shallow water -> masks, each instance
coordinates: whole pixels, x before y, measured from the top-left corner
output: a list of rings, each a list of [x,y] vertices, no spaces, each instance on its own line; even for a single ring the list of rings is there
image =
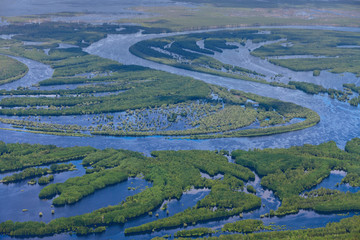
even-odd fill
[[[135,178],[129,178],[129,180],[95,191],[95,193],[85,197],[77,203],[60,207],[51,207],[53,199],[47,200],[38,198],[38,195],[45,186],[27,184],[29,179],[14,183],[8,184],[0,184],[0,200],[1,208],[0,223],[7,220],[18,221],[41,221],[48,222],[55,218],[64,217],[68,217],[88,213],[100,208],[118,204],[129,196],[134,195],[145,189],[146,187],[150,187],[153,185],[145,181],[146,180]],[[85,174],[85,170],[81,163],[82,160],[69,161],[76,166],[77,170],[53,174],[55,179],[50,183],[61,183],[66,181],[67,179],[81,176]],[[12,173],[0,174],[1,178]],[[39,218],[39,212],[43,212],[43,217]],[[51,212],[54,208],[56,214],[52,215]],[[128,187],[132,187],[136,189],[129,191]],[[29,211],[22,212],[23,209],[27,209]],[[41,167],[49,167],[49,165]],[[37,179],[40,177],[36,177],[33,179]],[[108,196],[105,198],[102,196]]]
[[[348,174],[344,171],[334,170],[333,172],[332,170],[329,176],[330,177],[325,178],[321,183],[310,189],[304,192],[307,192],[318,189],[323,188],[325,188],[333,190],[338,190],[344,192],[350,192],[355,193],[359,191],[360,191],[360,187],[353,187],[348,184],[341,184],[341,180]]]
[[[178,150],[195,149],[210,150],[223,149],[230,150],[241,149],[287,147],[308,144],[317,144],[328,141],[334,140],[340,148],[344,148],[346,142],[360,134],[360,118],[359,109],[321,95],[309,95],[299,91],[270,86],[256,83],[188,71],[159,64],[138,58],[130,54],[127,49],[133,44],[141,40],[166,35],[143,35],[139,33],[128,35],[111,35],[87,48],[87,52],[128,64],[136,64],[187,76],[191,76],[209,83],[216,84],[229,88],[242,90],[295,103],[312,109],[319,113],[322,122],[313,127],[298,131],[270,136],[246,138],[235,138],[200,140],[190,140],[157,136],[147,137],[112,137],[98,136],[86,138],[37,134],[0,130],[0,140],[10,143],[15,142],[21,142],[47,144],[54,144],[58,146],[68,147],[77,145],[82,146],[89,145],[101,149],[108,148],[127,149],[142,152],[149,156],[152,150]],[[38,211],[44,211],[44,221],[51,220],[51,201],[42,202],[36,197],[40,189],[35,186],[28,186],[23,182],[6,187],[0,186],[0,203],[15,205],[10,205],[0,221],[7,219],[38,220]],[[311,211],[301,211],[297,214],[279,218],[263,218],[265,224],[272,222],[279,225],[285,225],[291,229],[298,229],[302,227],[321,227],[332,221],[338,221],[342,218],[352,216],[353,212],[346,216],[334,214],[328,215],[321,215]],[[101,190],[72,206],[74,211],[79,214],[112,204],[107,196],[115,191],[120,195],[129,193],[126,186],[114,191],[115,186]],[[104,234],[87,236],[86,239],[125,238],[123,232],[125,228],[138,225],[155,220],[155,214],[159,213],[160,217],[165,217],[166,213],[158,208],[152,217],[146,216],[140,217],[121,226],[111,226]],[[244,218],[258,218],[271,209],[275,209],[281,204],[272,192],[261,188],[258,176],[255,181],[249,183],[256,188],[258,196],[262,197],[262,202],[265,206],[251,213],[244,214]],[[174,214],[196,204],[198,200],[206,196],[208,192],[204,191],[193,194],[184,194],[179,201],[174,200],[169,203],[170,214]],[[343,175],[333,173],[318,186],[331,188],[341,181]],[[130,239],[148,239],[177,231],[178,229],[156,232],[151,234],[126,237]],[[209,222],[205,224],[199,224],[195,227],[203,226],[217,228],[228,222],[238,221],[240,217],[233,217],[226,220]],[[23,206],[21,202],[6,203],[6,199],[23,199],[22,194],[29,194],[29,198],[35,205]],[[71,216],[72,212],[66,208],[55,208],[55,216]],[[71,239],[76,237],[62,234],[43,239]],[[38,82],[38,76],[28,74],[29,81]],[[335,79],[341,80],[341,75],[328,73]],[[337,189],[346,191],[346,185],[342,185]],[[95,198],[93,203],[86,203],[87,199]],[[24,208],[29,208],[29,212],[25,213],[20,212]],[[55,180],[60,181],[59,176],[55,176]],[[336,87],[332,81],[329,86]],[[44,78],[46,74],[38,73]],[[269,68],[264,70],[273,71],[273,69]],[[320,75],[326,74],[323,71]],[[299,79],[306,76],[299,76]],[[89,204],[89,208],[84,206]]]
[[[27,74],[22,78],[16,81],[9,83],[1,85],[0,84],[0,89],[13,90],[17,89],[19,87],[29,87],[43,80],[50,78],[53,74],[54,70],[49,66],[36,61],[25,58],[19,57],[9,56],[23,63],[28,66],[29,70]]]

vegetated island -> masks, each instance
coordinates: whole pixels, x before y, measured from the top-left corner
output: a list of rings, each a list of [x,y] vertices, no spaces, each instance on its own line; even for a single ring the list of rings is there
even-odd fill
[[[314,125],[321,120],[315,112],[297,105],[238,91],[210,85],[198,80],[134,65],[123,65],[115,61],[88,54],[81,49],[111,33],[125,34],[140,31],[138,26],[124,26],[124,30],[118,31],[114,26],[105,24],[96,26],[71,23],[46,23],[38,25],[17,25],[12,28],[5,26],[0,28],[0,34],[22,34],[0,43],[8,47],[0,50],[4,54],[26,57],[50,65],[54,70],[53,78],[39,82],[39,88],[72,84],[80,84],[75,89],[58,89],[52,90],[20,87],[15,90],[1,90],[0,94],[6,97],[0,101],[0,122],[7,125],[6,129],[59,135],[82,136],[101,135],[124,136],[179,136],[200,139],[226,137],[257,136],[274,134],[303,129]],[[86,116],[87,120],[85,124],[63,124],[60,121],[52,122],[52,117],[71,117]],[[226,44],[225,40],[215,40],[205,44],[216,51],[233,47]],[[44,43],[37,45],[24,45],[22,41],[35,41]],[[257,73],[244,69],[236,69],[247,75],[257,75]],[[182,41],[193,48],[197,46],[191,39]],[[59,48],[62,43],[73,44],[66,48]],[[149,32],[156,32],[161,30],[143,28]],[[74,27],[78,29],[77,34],[70,33]],[[33,31],[38,32],[38,37],[34,36]],[[65,39],[63,32],[69,33]]]
[[[322,86],[311,83],[290,81],[286,83],[277,81],[276,75],[272,81],[266,81],[261,73],[234,65],[224,63],[216,59],[216,56],[226,50],[235,50],[251,42],[260,46],[256,47],[249,47],[250,55],[263,58],[276,65],[288,68],[294,71],[313,71],[313,76],[318,76],[321,70],[327,70],[334,73],[341,73],[348,72],[360,75],[359,61],[360,57],[360,47],[359,33],[323,30],[289,29],[270,29],[227,30],[197,33],[152,39],[139,42],[130,48],[131,53],[142,58],[179,68],[216,75],[263,83],[275,86],[301,90],[311,94],[328,93],[330,97],[343,101],[348,101],[352,105],[357,105],[359,101],[357,97],[350,98],[352,93],[346,90],[326,89]],[[345,48],[343,46],[356,46]]]
[[[123,224],[127,221],[151,212],[163,205],[165,200],[180,198],[185,191],[192,188],[208,188],[212,191],[194,206],[182,212],[163,218],[138,226],[125,229],[125,234],[139,234],[164,229],[183,227],[203,222],[229,218],[261,207],[261,200],[258,196],[244,192],[244,183],[255,178],[252,168],[261,178],[261,185],[273,191],[282,202],[281,206],[274,211],[272,210],[263,217],[281,216],[295,213],[302,209],[310,209],[320,213],[337,213],[360,210],[359,192],[353,193],[327,189],[320,189],[301,194],[305,190],[311,189],[329,175],[331,170],[340,169],[348,173],[341,183],[348,183],[352,186],[360,186],[360,154],[360,140],[356,138],[348,142],[345,151],[338,148],[334,142],[329,142],[318,145],[307,145],[285,149],[271,149],[242,151],[238,150],[231,153],[236,163],[230,163],[223,154],[229,154],[223,151],[202,151],[198,150],[178,151],[153,151],[151,157],[146,157],[139,153],[126,150],[105,149],[101,150],[87,147],[79,148],[57,148],[53,146],[34,145],[38,148],[49,150],[33,152],[22,151],[23,147],[29,148],[33,145],[25,144],[1,144],[0,163],[5,166],[9,155],[17,156],[19,160],[26,159],[27,165],[34,166],[49,162],[61,162],[65,159],[57,155],[61,152],[69,158],[75,157],[74,150],[82,149],[84,158],[82,164],[89,167],[85,175],[69,179],[63,183],[51,184],[41,190],[39,197],[50,199],[55,197],[53,204],[57,206],[72,204],[102,188],[124,181],[133,176],[142,176],[146,180],[152,182],[152,186],[135,195],[128,197],[118,205],[106,207],[84,215],[55,219],[47,224],[40,222],[27,222],[17,223],[7,221],[0,224],[0,233],[16,237],[45,236],[67,232],[75,232],[80,235],[105,231],[107,226],[114,224]],[[264,228],[278,230],[276,227],[264,226],[258,221],[249,221],[225,226],[223,231],[256,231]],[[327,229],[334,233],[333,225],[329,224],[326,228],[294,231],[294,234],[316,234]],[[351,224],[359,221],[357,216],[333,224],[340,227],[345,223]],[[293,233],[286,231],[271,233],[258,233],[266,236],[286,236]],[[221,179],[203,178],[201,172],[213,176],[220,173],[225,176]],[[346,232],[339,230],[339,234],[355,234],[356,228]],[[21,161],[13,169],[24,168]],[[41,161],[34,160],[33,155],[40,156]],[[189,234],[201,234],[202,230],[198,233],[195,230]],[[50,161],[45,160],[51,156]]]
[[[7,56],[1,55],[0,56],[0,85],[15,81],[25,76],[29,69],[26,65],[14,59]]]

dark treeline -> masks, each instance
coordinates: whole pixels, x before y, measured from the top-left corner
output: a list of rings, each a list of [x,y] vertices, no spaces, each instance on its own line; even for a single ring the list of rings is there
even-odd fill
[[[237,221],[233,223],[226,223],[222,229],[222,231],[245,233],[250,233],[264,229],[264,225],[262,221],[261,220],[247,219],[248,220],[243,220]]]
[[[0,110],[2,114],[11,115],[15,114],[19,116],[24,115],[67,115],[88,114],[124,111],[128,109],[136,109],[146,107],[151,107],[160,106],[164,104],[172,104],[191,100],[207,98],[210,93],[210,89],[206,83],[189,78],[179,77],[171,74],[171,78],[145,82],[139,86],[117,95],[98,97],[73,97],[51,98],[42,97],[34,98],[6,98],[1,101],[0,105],[4,107],[29,106],[53,106],[57,109],[32,108],[4,109]]]
[[[46,42],[50,39],[56,39],[68,43],[77,45],[83,47],[85,47],[107,36],[107,34],[125,34],[136,33],[143,29],[145,34],[150,33],[158,33],[169,32],[170,30],[162,28],[151,28],[139,26],[121,25],[122,30],[118,31],[119,25],[111,24],[96,25],[90,24],[56,22],[50,21],[52,22],[44,22],[41,24],[28,24],[24,25],[20,24],[19,25],[15,24],[8,26],[2,26],[0,29],[0,34],[19,34],[13,37],[15,39],[23,41],[42,41]]]
[[[262,178],[261,183],[264,187],[271,189],[282,200],[282,204],[279,209],[275,212],[275,215],[282,215],[290,213],[296,213],[300,209],[312,209],[319,212],[337,212],[355,210],[360,210],[359,197],[359,193],[344,193],[336,191],[329,194],[319,194],[319,192],[314,192],[307,197],[303,197],[299,196],[300,193],[316,185],[329,175],[331,170],[336,169],[346,170],[349,174],[341,181],[344,183],[349,183],[353,186],[358,186],[360,177],[359,164],[360,156],[355,152],[359,149],[358,139],[354,139],[347,144],[348,152],[340,150],[334,142],[323,143],[317,146],[309,145],[305,145],[301,147],[292,147],[288,149],[270,149],[245,151],[237,150],[232,152],[232,156],[238,164],[254,169]]]
[[[290,86],[294,86],[297,89],[305,92],[306,93],[312,94],[327,93],[330,97],[334,99],[336,97],[338,100],[343,101],[347,101],[349,98],[348,93],[346,93],[346,92],[334,89],[327,89],[320,85],[318,85],[313,83],[303,82],[291,81],[288,83]]]
[[[343,219],[339,222],[328,223],[326,226],[327,227],[310,229],[301,230],[265,232],[257,233],[252,233],[244,235],[242,234],[222,235],[218,237],[198,238],[200,240],[251,240],[284,239],[292,239],[296,240],[311,239],[327,239],[331,240],[340,239],[359,239],[360,225],[359,226],[360,216],[354,216],[354,217]],[[153,240],[164,240],[164,238],[157,237]],[[189,238],[176,238],[184,240]]]
[[[212,220],[226,218],[261,207],[261,199],[253,194],[247,194],[237,191],[243,189],[244,184],[241,180],[247,181],[255,177],[248,167],[253,169],[262,177],[261,184],[270,189],[282,200],[282,204],[276,212],[272,212],[271,216],[294,213],[301,209],[311,209],[323,213],[359,210],[360,193],[347,193],[325,189],[314,190],[303,195],[299,195],[304,189],[308,189],[315,185],[328,175],[331,169],[342,169],[352,174],[355,180],[360,179],[357,174],[358,164],[360,156],[356,153],[359,147],[357,138],[348,143],[346,152],[337,148],[335,143],[331,142],[316,146],[308,145],[286,149],[273,149],[242,151],[242,150],[233,151],[232,155],[237,164],[229,163],[226,157],[214,152],[193,150],[189,151],[160,151],[152,152],[152,157],[145,157],[141,154],[131,151],[108,149],[87,152],[86,156],[83,161],[84,166],[91,167],[83,177],[69,179],[64,183],[48,185],[40,195],[52,197],[59,193],[58,201],[60,205],[73,203],[99,189],[114,183],[114,179],[121,178],[118,182],[130,177],[141,176],[152,183],[152,187],[145,189],[140,193],[129,197],[119,205],[106,207],[87,214],[72,217],[56,219],[47,224],[40,222],[30,222],[16,223],[9,221],[0,224],[0,233],[12,236],[42,236],[65,232],[75,232],[81,235],[99,231],[112,224],[122,224],[131,219],[148,213],[161,206],[165,200],[175,198],[179,199],[186,190],[193,188],[210,188],[211,192],[195,206],[175,215],[138,226],[126,229],[126,234],[136,234],[150,231],[189,225]],[[220,173],[224,175],[223,179],[213,180],[201,177],[200,171],[214,176]],[[342,181],[355,185],[356,181],[346,178]],[[0,149],[5,155],[7,145],[3,144]],[[241,231],[249,231],[246,224]]]
[[[53,145],[41,145],[37,144],[33,145],[27,144],[5,144],[4,142],[0,142],[0,172],[19,170],[29,167],[44,165],[78,159],[83,157],[92,152],[96,149],[89,147],[82,147],[60,148]]]
[[[190,216],[194,219],[189,223],[226,217],[259,207],[261,203],[260,198],[250,194],[241,193],[236,190],[243,187],[243,183],[239,178],[245,180],[254,179],[253,173],[247,168],[228,162],[226,157],[209,151],[161,151],[152,153],[153,157],[144,157],[142,154],[123,150],[106,149],[88,154],[83,161],[84,166],[92,166],[84,177],[72,178],[61,184],[52,184],[44,188],[40,196],[52,196],[60,194],[54,201],[59,201],[59,205],[72,203],[100,188],[105,187],[109,184],[108,180],[112,180],[120,175],[125,177],[141,175],[148,181],[152,182],[152,187],[146,189],[140,193],[129,197],[119,205],[106,207],[87,214],[66,218],[56,219],[47,224],[31,222],[15,223],[8,221],[0,224],[1,233],[13,236],[43,236],[63,232],[75,232],[79,234],[86,234],[94,232],[99,227],[103,227],[112,224],[121,224],[133,218],[147,213],[160,206],[166,200],[174,198],[179,199],[185,191],[191,188],[213,188],[214,193],[200,205],[188,211],[197,213]],[[201,177],[200,171],[213,176],[221,173],[225,175],[224,180],[212,180]],[[169,218],[170,225],[180,221],[182,225],[189,222],[187,218]],[[223,206],[214,212],[207,207],[216,205]],[[220,196],[224,193],[235,198],[230,201]],[[232,204],[238,208],[229,211],[225,209],[232,209]]]
[[[28,72],[28,67],[24,64],[16,60],[6,56],[0,55],[0,67],[1,65],[0,74],[0,84],[3,84],[14,81],[21,78],[22,77]]]
[[[174,237],[197,237],[201,236],[215,233],[215,231],[211,229],[207,228],[193,228],[195,229],[187,230],[183,230],[179,231],[174,234]]]
[[[0,182],[7,183],[15,182],[20,181],[25,179],[37,177],[53,173],[57,173],[65,171],[70,171],[75,169],[75,165],[71,163],[69,164],[53,164],[48,168],[32,168],[34,167],[27,168],[20,172],[21,173],[16,173],[10,176],[7,176],[3,178]]]

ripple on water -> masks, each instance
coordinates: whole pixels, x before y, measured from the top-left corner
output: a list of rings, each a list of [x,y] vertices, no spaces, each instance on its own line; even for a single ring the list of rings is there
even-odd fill
[[[229,88],[242,90],[265,96],[296,103],[314,110],[321,116],[321,123],[311,128],[298,131],[270,136],[247,138],[211,139],[207,140],[185,140],[174,138],[161,137],[123,138],[98,136],[91,138],[56,136],[18,132],[12,132],[0,130],[0,139],[8,143],[21,142],[47,144],[54,144],[58,146],[67,147],[76,145],[83,146],[89,145],[102,149],[107,147],[127,149],[142,152],[148,155],[152,150],[179,150],[194,149],[211,150],[222,149],[231,150],[238,149],[286,147],[302,145],[306,143],[317,144],[334,139],[338,145],[343,148],[346,142],[352,138],[360,135],[360,124],[358,108],[352,107],[347,104],[336,101],[324,96],[312,96],[299,91],[295,91],[249,82],[188,71],[174,68],[137,58],[128,52],[128,47],[141,40],[166,35],[149,35],[135,34],[133,35],[112,35],[90,46],[86,51],[108,58],[131,64],[136,64],[187,76],[191,76],[209,83],[216,84]],[[290,215],[280,218],[262,219],[266,224],[273,222],[278,225],[286,225],[290,228],[313,227],[324,227],[328,222],[337,221],[348,216],[342,216],[334,214],[328,215],[322,215],[309,211],[301,210],[298,214]],[[255,179],[255,182],[251,183],[255,187],[265,206],[249,214],[245,214],[243,218],[258,218],[260,214],[268,213],[270,209],[275,209],[279,206],[279,202],[271,191],[259,189],[259,179]],[[154,220],[154,217],[141,217],[122,226],[111,226],[104,234],[87,236],[86,239],[110,238],[123,238],[124,227],[130,227]],[[174,206],[174,212],[190,202],[189,206],[203,197],[204,192],[193,194],[184,194],[179,201],[169,202],[169,206]],[[12,187],[12,191],[0,193],[0,201],[2,196],[14,196],[14,199],[20,199],[22,186]],[[232,222],[240,218],[234,217],[223,221],[216,221],[195,226],[198,227],[203,226],[216,228],[227,222]],[[344,176],[334,173],[329,176],[330,186],[335,185]],[[131,239],[140,239],[163,235],[171,231],[163,231],[149,235],[132,236]],[[51,236],[43,239],[66,239],[75,238],[66,234]],[[11,211],[10,215],[18,215],[22,208],[14,209],[10,206]],[[37,193],[32,188],[34,201],[42,202],[37,197]],[[330,181],[331,175],[337,175],[338,177],[335,183]],[[342,124],[339,130],[339,123]],[[181,205],[176,206],[177,202]],[[158,213],[164,214],[164,211]],[[43,74],[39,72],[39,76]],[[9,204],[13,204],[11,200]]]
[[[29,69],[28,73],[22,78],[13,82],[1,85],[0,84],[0,89],[10,90],[14,90],[18,88],[19,87],[30,87],[35,84],[43,80],[51,78],[53,74],[54,70],[49,66],[36,61],[31,60],[26,58],[19,57],[9,56],[10,57],[21,62],[25,64]]]

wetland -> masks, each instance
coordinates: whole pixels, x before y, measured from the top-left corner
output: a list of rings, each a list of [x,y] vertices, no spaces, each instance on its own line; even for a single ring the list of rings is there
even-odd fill
[[[116,25],[94,25],[52,22],[43,24],[0,28],[3,35],[15,34],[9,39],[0,40],[0,51],[6,59],[27,66],[18,80],[0,86],[1,126],[0,163],[2,216],[0,226],[3,239],[40,237],[51,239],[89,238],[149,239],[169,235],[176,237],[199,236],[229,237],[242,239],[243,235],[229,235],[229,232],[247,233],[258,232],[248,236],[255,239],[260,238],[296,236],[327,236],[335,231],[349,238],[358,235],[359,189],[359,119],[357,102],[359,73],[356,64],[353,68],[347,63],[359,60],[357,48],[340,47],[358,45],[359,29],[289,29],[283,28],[221,30],[173,33],[164,33],[164,29],[156,29],[126,26],[119,32]],[[301,44],[322,39],[326,35],[321,52],[310,44],[306,49]],[[237,63],[225,59],[247,59]],[[290,56],[291,60],[278,58],[272,56]],[[315,65],[313,56],[320,56]]]

